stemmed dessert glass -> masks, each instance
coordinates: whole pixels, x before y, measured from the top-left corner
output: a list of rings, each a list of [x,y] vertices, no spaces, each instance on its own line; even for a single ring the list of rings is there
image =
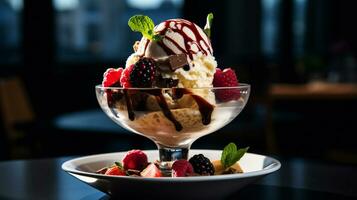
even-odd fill
[[[174,160],[181,159],[187,159],[190,147],[195,140],[203,136],[211,133],[221,128],[229,123],[240,113],[247,103],[250,93],[250,85],[240,83],[240,85],[235,87],[190,88],[130,88],[126,89],[119,87],[104,87],[98,84],[95,88],[98,101],[104,112],[115,122],[124,128],[130,131],[144,136],[150,139],[157,145],[159,152],[159,156],[158,160],[160,168],[165,174],[171,172],[171,165]]]

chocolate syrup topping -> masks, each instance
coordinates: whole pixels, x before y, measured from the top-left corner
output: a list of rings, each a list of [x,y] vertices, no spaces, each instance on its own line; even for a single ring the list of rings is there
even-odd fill
[[[129,95],[128,89],[123,89],[124,94],[127,107],[128,112],[128,116],[131,121],[133,121],[135,118],[135,113],[133,111],[132,100],[131,102],[130,93]]]
[[[211,117],[214,107],[203,98],[201,96],[195,95],[192,94],[192,96],[198,105],[199,106],[199,110],[201,114],[202,122],[203,125],[207,125],[210,124],[211,120]]]
[[[200,96],[193,94],[188,90],[184,88],[174,88],[173,91],[173,98],[176,99],[180,99],[185,94],[190,94],[192,97],[196,102],[199,107],[199,110],[201,114],[202,122],[204,125],[208,125],[211,121],[211,117],[214,107],[213,105],[212,105],[203,98]]]
[[[192,96],[192,97],[198,105],[202,120],[202,124],[207,125],[211,122],[211,117],[214,107],[202,97],[194,94],[188,90],[184,88],[172,88],[173,94],[172,99],[178,99],[182,98],[184,94],[188,94]],[[182,131],[183,127],[180,122],[176,120],[175,116],[172,113],[163,95],[163,89],[152,89],[148,90],[140,90],[140,92],[146,93],[155,96],[157,102],[162,110],[163,114],[173,123],[177,131]],[[132,96],[128,90],[129,89],[123,89],[123,91],[127,107],[129,119],[133,121],[135,118],[135,114],[133,110]],[[120,92],[114,93],[108,90],[107,93],[108,106],[111,107],[115,105],[115,101],[119,100],[124,96]]]
[[[195,45],[198,50],[199,51],[206,55],[211,54],[212,54],[211,44],[210,44],[209,40],[205,39],[199,31],[195,24],[186,20],[167,20],[164,22],[164,28],[158,32],[161,35],[165,35],[166,31],[170,30],[179,34],[183,37],[184,41],[184,47],[181,46],[177,41],[172,38],[165,36],[164,38],[174,45],[177,49],[186,54],[191,58],[189,59],[193,59],[193,54],[197,54],[197,51],[194,51],[190,46]],[[158,43],[164,50],[168,55],[172,55],[177,54],[170,48],[161,40]],[[194,38],[193,38],[185,32],[185,28],[191,31],[191,32],[194,36]],[[171,23],[173,23],[173,26],[170,26]],[[203,47],[205,46],[206,48]]]
[[[154,89],[152,90],[144,91],[155,96],[157,102],[162,110],[163,114],[173,123],[177,131],[181,131],[183,127],[182,126],[176,119],[169,108],[169,107],[165,99],[165,98],[162,93],[162,89]]]

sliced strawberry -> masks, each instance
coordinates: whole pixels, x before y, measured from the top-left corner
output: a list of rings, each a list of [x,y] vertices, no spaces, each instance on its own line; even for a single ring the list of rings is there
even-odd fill
[[[108,168],[106,172],[105,171],[105,175],[120,176],[125,176],[126,174],[124,170],[120,169],[120,167],[118,166],[115,166]]]
[[[159,168],[153,163],[149,164],[141,173],[142,178],[143,177],[147,177],[151,178],[156,177],[162,177],[162,174]]]
[[[216,87],[231,87],[238,86],[239,84],[237,77],[234,71],[230,68],[224,69],[223,71],[217,67],[216,72],[214,75],[213,86]],[[216,91],[215,89],[217,99],[224,102],[239,99],[240,95],[240,93],[239,89],[217,89]]]
[[[103,77],[102,86],[107,87],[116,86],[120,86],[120,80],[123,70],[123,68],[113,69],[115,68],[110,68],[106,70],[106,71],[103,75]]]

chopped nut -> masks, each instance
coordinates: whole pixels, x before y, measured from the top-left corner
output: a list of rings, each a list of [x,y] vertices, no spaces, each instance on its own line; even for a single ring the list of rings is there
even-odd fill
[[[140,42],[138,41],[136,41],[133,46],[133,50],[136,52],[137,52],[139,45]]]

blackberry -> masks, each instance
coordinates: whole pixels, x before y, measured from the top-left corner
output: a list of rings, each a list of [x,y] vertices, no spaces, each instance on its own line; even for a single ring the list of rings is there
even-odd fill
[[[144,87],[142,88],[152,87],[155,79],[157,66],[154,60],[150,58],[146,58],[144,57],[137,61],[134,65],[132,70],[130,74],[130,82],[133,87]]]
[[[189,159],[189,161],[193,167],[195,173],[197,173],[201,175],[213,175],[215,171],[214,167],[210,160],[203,155],[201,154],[197,154],[199,155],[195,155]]]

